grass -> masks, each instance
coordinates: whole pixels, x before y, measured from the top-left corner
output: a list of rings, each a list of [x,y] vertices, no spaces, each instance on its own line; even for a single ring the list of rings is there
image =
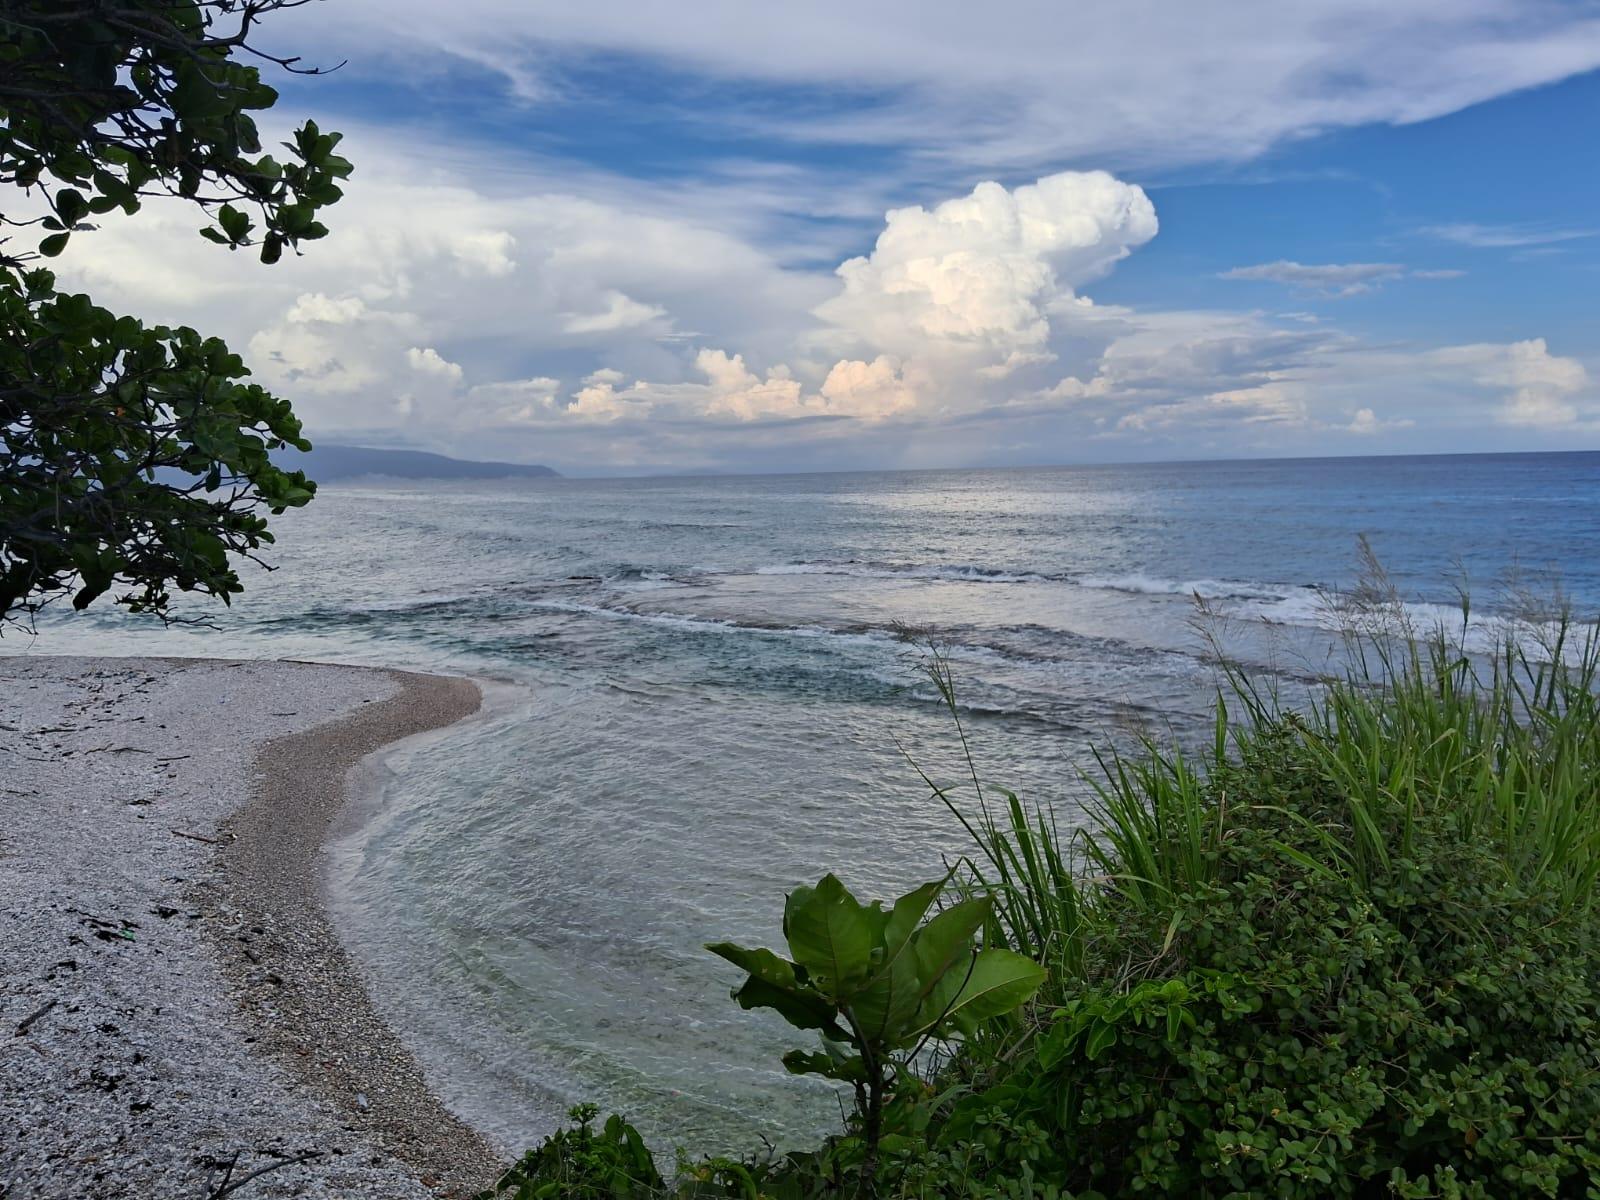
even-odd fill
[[[1465,646],[1472,610],[1464,598],[1460,628],[1417,631],[1387,585],[1368,581],[1354,596],[1330,597],[1329,612],[1340,624],[1347,666],[1296,707],[1224,657],[1210,744],[1190,754],[1143,736],[1136,754],[1099,751],[1085,827],[1065,839],[1051,813],[981,785],[962,723],[950,664],[935,651],[924,664],[967,750],[972,802],[922,776],[971,837],[969,884],[996,894],[997,933],[1005,943],[1049,964],[1058,990],[1080,977],[1098,923],[1125,921],[1129,910],[1172,917],[1175,899],[1214,882],[1220,844],[1229,832],[1228,789],[1213,787],[1286,733],[1345,808],[1339,823],[1355,836],[1319,838],[1327,858],[1307,865],[1368,879],[1410,851],[1417,816],[1440,809],[1466,833],[1492,836],[1508,878],[1552,884],[1569,907],[1594,913],[1600,876],[1600,642],[1595,625],[1579,625],[1566,611],[1503,625],[1493,654],[1471,653]]]

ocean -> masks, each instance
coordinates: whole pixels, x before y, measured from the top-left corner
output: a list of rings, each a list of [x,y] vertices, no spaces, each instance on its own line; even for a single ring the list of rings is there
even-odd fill
[[[245,571],[247,593],[229,609],[205,607],[215,627],[163,629],[109,607],[46,618],[32,643],[10,634],[0,652],[283,656],[459,672],[497,681],[490,719],[397,750],[380,813],[336,849],[333,909],[386,1014],[418,1047],[438,1090],[507,1146],[533,1142],[580,1099],[628,1112],[657,1143],[705,1149],[805,1138],[837,1122],[837,1098],[821,1084],[787,1076],[777,1056],[805,1039],[727,999],[734,972],[701,949],[708,940],[776,944],[784,891],[833,870],[864,896],[889,896],[941,873],[965,848],[962,831],[918,777],[959,784],[965,772],[952,720],[921,673],[930,643],[948,658],[981,778],[1050,810],[1064,829],[1081,823],[1095,748],[1204,737],[1218,680],[1206,628],[1262,678],[1292,692],[1338,661],[1325,592],[1357,583],[1364,537],[1421,624],[1460,622],[1456,588],[1465,579],[1479,617],[1468,639],[1493,637],[1483,618],[1558,587],[1582,619],[1600,611],[1600,453],[1269,461],[1043,469],[327,487],[310,507],[277,520],[276,572]]]

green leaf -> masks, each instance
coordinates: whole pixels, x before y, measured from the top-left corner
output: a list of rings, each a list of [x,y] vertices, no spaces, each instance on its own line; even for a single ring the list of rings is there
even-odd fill
[[[1108,1049],[1116,1043],[1118,1036],[1116,1025],[1109,1022],[1101,1021],[1095,1024],[1086,1041],[1085,1054],[1089,1061],[1094,1062]]]
[[[816,992],[804,988],[786,989],[751,975],[744,984],[730,993],[743,1009],[767,1008],[777,1012],[790,1024],[799,1029],[815,1029],[840,1038],[848,1036],[838,1024],[834,1008]]]
[[[46,257],[56,257],[64,250],[70,238],[70,234],[64,232],[44,238],[39,244],[39,253]]]
[[[815,1075],[851,1083],[866,1082],[867,1076],[864,1061],[859,1055],[833,1055],[815,1052],[790,1051],[783,1056],[782,1061],[785,1067],[790,1073],[798,1075]]]
[[[1032,997],[1047,977],[1046,969],[1024,955],[1003,948],[987,948],[977,953],[969,967],[958,966],[945,974],[919,1010],[914,1033],[918,1034],[949,1025],[968,1033],[980,1023],[1013,1011]]]
[[[904,1038],[907,1025],[915,1015],[923,998],[919,972],[914,954],[900,953],[874,975],[868,983],[855,994],[851,1001],[851,1009],[859,1025],[870,1039],[896,1045]]]
[[[948,882],[951,876],[947,874],[944,878],[927,882],[898,899],[895,903],[885,928],[883,941],[886,961],[893,959],[910,940],[917,927],[935,900]]]
[[[706,949],[750,974],[779,987],[793,988],[799,985],[793,964],[765,948],[748,949],[727,942],[707,944]]]
[[[993,904],[992,897],[982,896],[962,901],[939,913],[914,935],[913,942],[923,993],[928,994],[958,959],[964,959],[969,953],[973,938],[989,916]]]
[[[761,1007],[773,1009],[798,1028],[838,1031],[836,1012],[823,997],[797,977],[794,965],[766,949],[746,949],[730,943],[708,944],[707,949],[746,971],[749,976],[745,983],[730,994],[746,1009]]]
[[[242,242],[248,237],[251,225],[251,221],[248,215],[229,204],[224,204],[218,212],[218,221],[230,241],[234,243]]]
[[[863,907],[834,875],[828,874],[814,889],[802,887],[791,893],[785,908],[784,931],[794,961],[805,967],[820,990],[836,1001],[847,994],[868,975],[873,947],[872,924]]]
[[[71,188],[64,188],[57,192],[54,198],[56,211],[61,221],[69,228],[88,214],[89,205],[81,193]]]

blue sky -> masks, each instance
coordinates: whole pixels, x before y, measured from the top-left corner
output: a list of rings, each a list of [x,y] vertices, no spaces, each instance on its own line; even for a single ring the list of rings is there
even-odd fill
[[[154,317],[199,323],[240,343],[260,377],[292,399],[317,437],[549,463],[567,471],[752,470],[1104,461],[1248,455],[1572,448],[1600,446],[1600,162],[1587,145],[1600,109],[1600,5],[1589,0],[1309,0],[1297,5],[1129,0],[1116,4],[815,2],[785,9],[721,0],[678,5],[340,0],[279,15],[272,44],[344,68],[324,78],[283,80],[282,121],[308,116],[344,132],[358,172],[328,240],[272,272],[250,271],[194,240],[191,217],[159,208],[75,242],[64,268]],[[204,287],[182,287],[179,268],[204,273]]]

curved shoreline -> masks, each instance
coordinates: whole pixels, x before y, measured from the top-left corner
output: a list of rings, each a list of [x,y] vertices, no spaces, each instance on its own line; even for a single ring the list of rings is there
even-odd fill
[[[258,1035],[257,1045],[338,1110],[350,1127],[374,1139],[414,1170],[422,1183],[443,1196],[466,1196],[490,1184],[501,1169],[500,1155],[485,1138],[449,1110],[429,1088],[419,1063],[373,1006],[364,981],[340,940],[322,900],[323,852],[347,802],[348,778],[364,758],[410,736],[451,725],[480,711],[483,692],[469,679],[383,670],[400,692],[326,723],[263,742],[254,751],[254,782],[248,800],[224,822],[217,899],[240,914],[235,931],[215,929],[212,940],[242,1008]]]

